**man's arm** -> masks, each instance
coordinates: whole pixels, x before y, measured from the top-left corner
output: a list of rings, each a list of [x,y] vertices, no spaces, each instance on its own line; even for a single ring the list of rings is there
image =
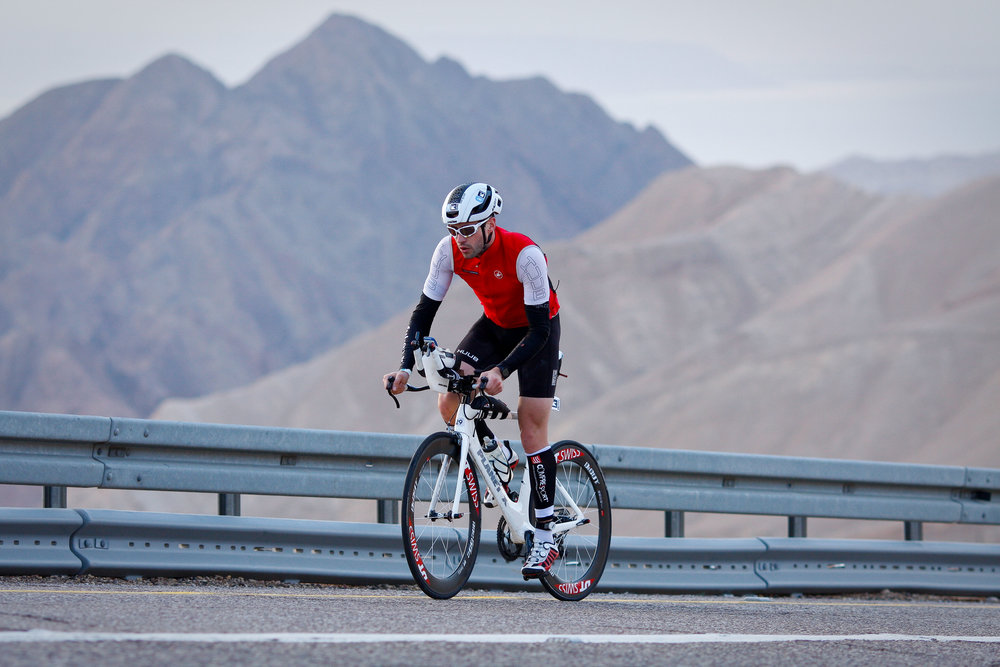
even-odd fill
[[[408,372],[412,370],[414,359],[413,350],[408,346],[418,332],[423,336],[429,335],[431,326],[436,313],[448,290],[454,275],[451,240],[447,235],[438,243],[432,256],[428,273],[424,283],[420,299],[413,312],[405,336],[400,369]]]
[[[424,336],[429,335],[432,323],[442,301],[433,299],[422,293],[419,301],[412,312],[409,324],[405,335],[400,364],[400,369],[410,373],[413,367],[414,359],[414,351],[410,346],[410,342],[414,340],[417,332]]]
[[[538,245],[529,245],[522,250],[517,259],[517,277],[523,285],[525,310],[529,325],[528,330],[521,341],[507,357],[496,366],[500,371],[503,379],[505,379],[538,352],[547,342],[551,328],[549,306],[549,282],[545,257]]]
[[[549,315],[549,304],[546,300],[545,304],[535,305],[526,305],[525,309],[529,323],[528,330],[521,341],[504,360],[497,365],[503,379],[505,379],[542,349],[549,337],[551,329],[551,323]]]
[[[417,332],[424,336],[428,336],[435,315],[450,285],[454,272],[450,237],[444,237],[439,243],[432,257],[428,274],[418,303],[414,308],[404,339],[399,371],[387,374],[383,378],[383,384],[388,386],[390,377],[393,381],[390,391],[395,394],[404,391],[414,364],[414,352],[410,345]]]

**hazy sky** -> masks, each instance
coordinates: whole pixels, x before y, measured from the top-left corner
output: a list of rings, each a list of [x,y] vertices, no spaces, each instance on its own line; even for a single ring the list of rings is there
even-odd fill
[[[944,153],[979,153],[1000,148],[1000,0],[497,0],[491,3],[399,0],[0,0],[0,118],[52,86],[105,76],[129,76],[166,52],[181,53],[231,86],[243,82],[273,56],[300,41],[333,12],[348,13],[370,21],[402,39],[429,60],[448,54],[474,73],[498,79],[543,74],[562,89],[588,93],[615,118],[641,126],[651,123],[700,164],[731,163],[756,167],[782,163],[812,170],[857,152],[876,158],[927,157]]]

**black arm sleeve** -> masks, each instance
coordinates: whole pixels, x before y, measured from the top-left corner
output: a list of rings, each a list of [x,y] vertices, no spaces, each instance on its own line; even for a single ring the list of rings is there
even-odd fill
[[[497,365],[504,379],[539,352],[548,340],[551,330],[549,302],[538,305],[526,305],[525,309],[529,323],[529,327],[523,339],[506,358]]]
[[[407,331],[404,338],[404,344],[399,368],[412,370],[414,362],[414,352],[410,344],[418,332],[423,336],[429,335],[431,326],[437,311],[442,302],[432,299],[421,293],[420,300],[413,310]]]

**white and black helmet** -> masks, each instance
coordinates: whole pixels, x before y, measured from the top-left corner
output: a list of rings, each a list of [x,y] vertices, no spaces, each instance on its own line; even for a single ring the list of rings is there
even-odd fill
[[[461,185],[455,188],[446,196],[442,208],[442,219],[445,225],[451,225],[482,222],[494,215],[501,213],[502,200],[498,191],[490,185],[480,182],[474,182]]]

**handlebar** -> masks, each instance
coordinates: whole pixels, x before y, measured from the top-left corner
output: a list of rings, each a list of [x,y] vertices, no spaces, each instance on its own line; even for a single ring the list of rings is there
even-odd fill
[[[483,391],[487,383],[486,379],[480,377],[481,371],[476,370],[472,375],[466,376],[462,376],[458,379],[450,381],[449,386],[449,391],[453,393],[466,394],[470,394],[477,391]],[[395,381],[395,375],[391,375],[387,377],[386,390],[388,394],[396,404],[397,409],[401,407],[398,398],[392,393],[391,388]],[[421,392],[430,390],[431,386],[415,386],[408,383],[403,391],[408,392]]]
[[[428,386],[418,387],[407,384],[405,391],[425,391],[432,388],[441,393],[456,393],[466,396],[469,401],[475,392],[484,390],[487,382],[485,378],[481,378],[481,371],[475,371],[472,375],[462,376],[457,369],[458,360],[451,351],[439,346],[434,338],[422,336],[418,331],[410,345],[416,353],[415,358],[416,370],[428,380]],[[386,389],[398,409],[401,404],[391,390],[396,376],[392,375],[387,378]]]

